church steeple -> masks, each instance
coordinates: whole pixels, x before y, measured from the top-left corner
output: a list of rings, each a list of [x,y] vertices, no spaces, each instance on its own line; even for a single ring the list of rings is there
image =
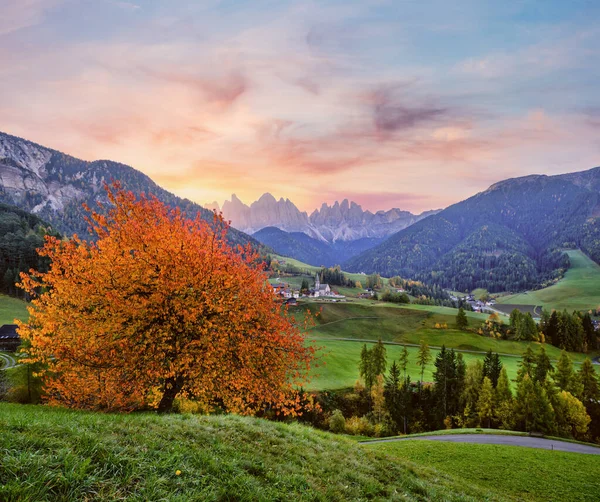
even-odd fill
[[[319,275],[317,272],[315,275],[315,290],[319,290],[320,286],[320,280]]]

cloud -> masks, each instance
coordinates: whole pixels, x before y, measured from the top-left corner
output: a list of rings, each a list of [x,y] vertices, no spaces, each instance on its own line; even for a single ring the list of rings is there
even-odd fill
[[[3,0],[0,4],[0,36],[9,34],[25,28],[40,24],[44,19],[46,13],[61,4],[68,0]]]
[[[163,69],[154,69],[146,67],[139,67],[140,72],[168,84],[174,84],[185,87],[194,92],[199,92],[205,101],[223,108],[227,108],[233,105],[249,88],[249,79],[239,70],[234,70],[228,71],[223,74],[203,75],[195,75],[190,73],[186,73],[174,68],[171,71]]]
[[[449,109],[433,103],[411,104],[413,100],[408,95],[406,85],[385,85],[369,93],[368,98],[372,105],[373,121],[376,132],[386,133],[413,129],[442,120],[449,115]]]

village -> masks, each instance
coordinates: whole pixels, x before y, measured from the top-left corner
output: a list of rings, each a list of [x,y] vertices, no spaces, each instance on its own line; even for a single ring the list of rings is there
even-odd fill
[[[289,306],[294,306],[298,304],[298,299],[303,298],[321,298],[332,302],[345,301],[346,297],[333,290],[329,284],[321,283],[320,278],[317,272],[314,279],[314,286],[304,290],[300,287],[294,286],[286,282],[282,282],[278,276],[271,285],[276,296]]]

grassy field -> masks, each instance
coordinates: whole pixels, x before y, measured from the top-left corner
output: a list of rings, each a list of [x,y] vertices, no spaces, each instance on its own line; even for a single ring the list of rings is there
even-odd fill
[[[316,369],[314,378],[307,387],[312,390],[340,389],[353,386],[358,378],[358,362],[364,341],[374,341],[380,337],[387,343],[418,345],[423,339],[432,347],[446,346],[464,352],[464,358],[468,362],[476,358],[482,359],[488,350],[504,354],[502,360],[511,379],[515,379],[520,357],[529,345],[538,353],[541,344],[530,342],[504,341],[481,336],[475,333],[454,329],[455,317],[437,312],[444,307],[434,307],[430,310],[408,308],[373,302],[357,303],[311,303],[300,306],[293,310],[300,318],[304,308],[318,313],[315,327],[308,332],[307,339],[314,345],[322,348],[319,353],[326,364]],[[420,379],[420,369],[416,364],[417,347],[409,347],[409,373],[413,381]],[[402,346],[387,344],[388,362],[398,359]],[[557,348],[545,343],[544,347],[551,360],[558,360],[561,351]],[[425,370],[424,381],[432,381],[433,361]],[[573,353],[570,357],[576,362],[583,362],[585,355]],[[435,323],[448,323],[449,329],[435,329]],[[432,349],[432,358],[438,352]],[[475,324],[476,319],[469,320]],[[488,316],[477,314],[484,318]]]
[[[391,456],[376,448],[360,446],[351,440],[297,424],[287,424],[230,415],[222,416],[158,415],[150,414],[115,415],[73,411],[37,406],[0,404],[0,499],[4,502],[49,500],[58,501],[87,500],[163,500],[167,501],[212,500],[390,500],[509,500],[491,484],[488,488],[474,487],[453,476],[431,469],[426,461],[419,464]],[[570,470],[577,471],[579,464],[573,463]],[[537,477],[538,473],[531,469],[530,477]]]
[[[358,364],[360,360],[360,354],[363,344],[359,342],[345,341],[331,341],[320,339],[314,343],[320,348],[318,354],[323,359],[325,365],[315,368],[311,382],[306,386],[307,390],[332,390],[353,387],[359,377]],[[408,347],[409,355],[409,361],[407,371],[413,382],[420,380],[420,368],[416,363],[418,347]],[[514,379],[517,373],[519,357],[501,357],[502,363],[507,369],[509,379]],[[398,360],[402,349],[400,345],[386,345],[388,365],[394,360]],[[424,381],[433,382],[433,359],[439,351],[431,350],[432,360],[424,372]],[[483,355],[464,353],[463,356],[467,364],[472,360],[478,358],[482,359]]]
[[[314,279],[314,274],[320,271],[322,267],[312,266],[292,258],[275,255],[273,256],[279,261],[284,261],[287,263],[295,266],[299,269],[303,271],[309,271]],[[353,282],[360,281],[365,288],[366,286],[366,280],[367,276],[363,274],[344,272],[347,278],[351,279]],[[388,281],[387,278],[382,278],[383,284],[386,285]]]
[[[571,261],[571,265],[564,278],[554,285],[543,289],[512,295],[503,296],[497,299],[499,303],[512,304],[535,305],[542,306],[549,310],[553,309],[582,310],[594,309],[600,306],[600,266],[593,261],[579,250],[566,251]]]
[[[399,462],[410,461],[420,465],[425,464],[462,480],[465,485],[488,488],[492,486],[500,493],[519,500],[540,501],[600,501],[600,483],[597,476],[600,471],[600,456],[551,451],[512,446],[465,444],[423,441],[416,440],[404,442],[371,444],[362,446],[370,450],[383,451],[395,457]]]
[[[25,320],[28,318],[27,305],[24,301],[4,295],[0,295],[0,325],[7,324],[13,324],[15,318],[21,320]]]

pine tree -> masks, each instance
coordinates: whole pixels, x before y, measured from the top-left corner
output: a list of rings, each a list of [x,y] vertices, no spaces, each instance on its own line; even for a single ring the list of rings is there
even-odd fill
[[[513,396],[510,387],[510,383],[507,375],[506,368],[502,368],[495,391],[494,397],[495,401],[494,405],[495,413],[495,419],[499,424],[500,428],[507,429],[512,429],[514,421],[513,412]]]
[[[553,345],[559,347],[560,345],[560,335],[559,337],[560,323],[559,314],[554,310],[550,316],[550,317],[545,329],[546,340],[550,342]]]
[[[494,415],[494,389],[491,380],[486,376],[483,380],[477,404],[478,415],[482,424],[486,422],[489,429],[491,426],[491,421]]]
[[[465,312],[463,308],[461,306],[461,309],[460,307],[456,316],[456,323],[457,329],[461,330],[465,330],[468,326],[468,319]]]
[[[525,375],[529,375],[530,379],[534,374],[535,364],[536,359],[531,346],[528,346],[519,363],[519,368],[517,374],[517,382],[521,381]]]
[[[406,374],[409,356],[409,354],[408,350],[406,346],[403,346],[402,352],[401,352],[399,360],[399,366],[403,373],[403,378],[406,382]]]
[[[541,383],[545,382],[547,374],[553,371],[553,367],[544,347],[542,346],[539,353],[536,358],[536,366],[535,371],[533,376],[534,380]]]
[[[418,352],[417,359],[417,365],[420,366],[421,370],[420,388],[422,387],[424,375],[425,368],[431,360],[431,355],[429,347],[427,343],[423,340],[421,340]]]
[[[499,355],[497,353],[493,353],[491,349],[486,353],[483,364],[483,376],[490,378],[493,386],[496,387],[502,366]]]
[[[600,387],[595,369],[593,364],[589,358],[586,358],[582,364],[579,373],[579,380],[582,386],[582,390],[581,397],[582,401],[586,406],[591,403],[596,403],[600,401]]]
[[[570,391],[573,387],[574,374],[572,362],[570,358],[565,350],[563,350],[559,359],[557,363],[554,375],[554,380],[557,387],[561,390],[565,390]]]
[[[387,354],[385,346],[383,343],[381,338],[379,338],[378,341],[372,349],[371,359],[372,365],[372,370],[375,377],[380,375],[384,375],[386,368],[386,360]]]
[[[359,365],[359,375],[363,378],[365,382],[365,386],[369,392],[373,384],[373,377],[372,362],[371,351],[368,349],[366,344],[364,344],[361,353]]]
[[[484,376],[482,360],[476,359],[469,363],[466,369],[465,386],[461,398],[464,408],[469,407],[470,410],[475,411],[479,398],[479,394]]]
[[[585,342],[588,351],[595,351],[598,347],[597,335],[589,313],[586,313],[582,320],[582,325],[585,336]]]

